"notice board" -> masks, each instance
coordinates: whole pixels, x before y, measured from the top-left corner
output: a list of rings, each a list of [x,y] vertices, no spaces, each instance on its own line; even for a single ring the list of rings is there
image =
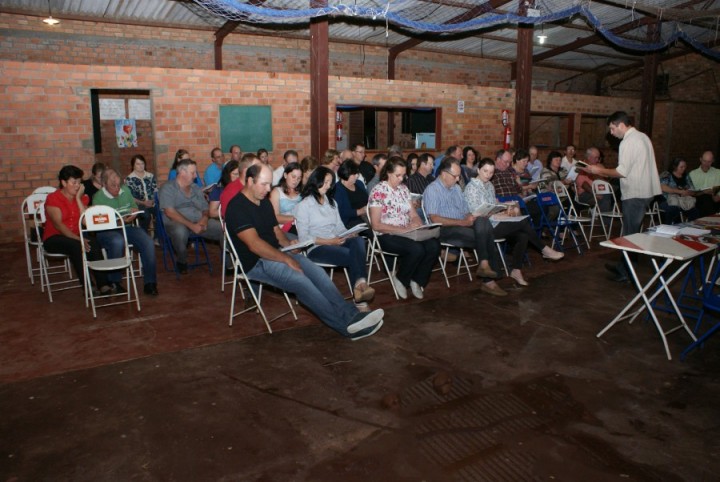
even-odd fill
[[[219,109],[220,121],[221,145],[222,152],[229,152],[232,145],[236,144],[240,146],[243,152],[255,152],[262,148],[273,151],[272,138],[272,115],[270,106],[221,105]]]

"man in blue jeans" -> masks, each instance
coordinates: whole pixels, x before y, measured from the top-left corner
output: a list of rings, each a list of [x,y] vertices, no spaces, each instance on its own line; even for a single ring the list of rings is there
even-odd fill
[[[155,247],[152,239],[142,228],[130,225],[136,216],[131,214],[138,211],[136,203],[129,189],[122,187],[119,173],[113,169],[106,169],[102,176],[103,187],[93,196],[93,205],[105,205],[113,208],[123,215],[126,223],[125,230],[128,242],[134,251],[139,253],[142,264],[144,283],[144,293],[153,296],[158,295],[157,285]],[[108,258],[119,258],[124,256],[124,240],[122,232],[118,230],[103,231],[97,233],[97,239],[101,246],[106,250]],[[121,286],[122,271],[116,271],[108,274],[108,280],[116,293],[124,293],[126,289]]]
[[[325,324],[341,335],[356,340],[369,336],[377,332],[383,324],[384,313],[381,308],[368,313],[362,313],[351,303],[346,302],[324,270],[302,255],[283,252],[279,248],[291,244],[278,225],[274,209],[267,196],[272,186],[272,171],[266,165],[258,164],[247,169],[244,189],[231,200],[225,211],[226,227],[248,279],[271,285],[296,295],[299,301],[317,316]]]
[[[647,209],[654,197],[662,193],[652,143],[648,136],[634,128],[627,113],[619,111],[610,115],[607,121],[610,133],[621,140],[618,157],[618,167],[610,169],[605,168],[596,163],[583,169],[590,174],[608,177],[619,178],[622,198],[623,236],[634,234],[640,232],[644,216]],[[606,264],[606,268],[612,273],[612,281],[625,282],[629,281],[627,268],[622,260],[616,264]]]

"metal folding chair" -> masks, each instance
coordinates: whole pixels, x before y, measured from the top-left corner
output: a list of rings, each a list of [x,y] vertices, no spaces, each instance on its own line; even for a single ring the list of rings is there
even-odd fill
[[[97,316],[96,311],[97,307],[111,306],[135,301],[138,312],[141,308],[133,268],[133,262],[122,216],[114,209],[108,206],[99,205],[88,207],[81,215],[79,221],[80,242],[84,243],[90,234],[108,230],[120,230],[124,239],[124,256],[117,258],[94,260],[88,260],[86,251],[83,249],[83,265],[85,284],[85,301],[86,307],[90,304],[92,308],[93,318]],[[125,270],[125,277],[130,281],[124,301],[113,301],[99,305],[94,300],[98,299],[115,298],[123,295],[104,295],[96,296],[93,291],[90,271],[115,271],[117,270]]]
[[[571,221],[568,217],[562,205],[554,192],[543,192],[537,195],[537,201],[541,209],[541,229],[547,228],[551,234],[553,240],[552,247],[556,248],[561,251],[565,251],[563,245],[568,232],[574,243],[573,247],[577,249],[579,254],[582,254],[581,246],[575,233],[574,229],[581,225],[576,221]],[[548,213],[549,209],[555,205],[559,209],[557,218],[553,220],[549,220]],[[584,242],[587,244],[587,237]]]
[[[33,220],[36,237],[36,250],[39,266],[39,274],[41,282],[41,292],[47,288],[49,302],[53,302],[52,292],[54,286],[56,291],[79,288],[78,278],[73,276],[68,256],[61,253],[51,253],[46,251],[42,239],[42,233],[41,231],[46,221],[44,202],[37,205],[33,204],[35,208],[33,215]],[[55,280],[51,281],[50,276],[67,275],[67,279]],[[56,261],[61,261],[62,265],[51,266],[50,263]]]
[[[245,272],[229,233],[225,224],[223,222],[223,231],[229,255],[233,264],[234,276],[229,319],[229,326],[232,326],[235,317],[252,310],[257,310],[261,316],[270,334],[272,330],[270,323],[292,312],[293,319],[297,320],[297,315],[290,299],[286,292],[283,289],[282,293],[289,307],[289,311],[280,314],[269,320],[266,315],[261,304],[264,283],[249,280]],[[234,309],[236,298],[236,294],[238,287],[241,283],[245,284],[251,296],[253,304],[237,312]],[[244,289],[240,286],[241,295],[245,300],[244,293]],[[257,285],[257,293],[256,293],[253,285]]]
[[[622,214],[621,212],[611,184],[606,181],[600,180],[594,180],[592,184],[593,194],[596,203],[595,210],[600,215],[601,226],[606,240],[609,240],[614,220],[618,219],[621,225],[621,233],[623,228]],[[599,207],[598,198],[601,195],[612,195],[612,207],[611,211],[605,212],[600,211]],[[609,228],[605,226],[604,218],[610,218],[610,223]],[[590,238],[593,239],[594,219],[593,217],[593,224],[591,228]]]

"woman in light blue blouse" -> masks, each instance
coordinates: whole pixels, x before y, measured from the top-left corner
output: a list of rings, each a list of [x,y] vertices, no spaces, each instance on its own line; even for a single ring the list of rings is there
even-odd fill
[[[528,243],[540,252],[545,259],[558,260],[564,257],[564,254],[556,251],[542,243],[527,219],[510,221],[508,218],[520,215],[519,208],[511,205],[505,212],[491,216],[490,220],[493,226],[493,233],[496,239],[505,238],[512,246],[512,269],[510,275],[519,286],[526,286],[530,285],[525,280],[521,270],[524,257]],[[479,162],[476,178],[471,179],[464,192],[468,207],[471,212],[475,212],[484,204],[498,204],[493,185],[490,181],[494,175],[495,167],[492,160],[486,158]]]
[[[125,182],[137,204],[143,212],[137,216],[140,227],[147,232],[149,231],[154,205],[154,198],[157,191],[157,183],[153,174],[145,170],[146,166],[146,162],[144,156],[137,154],[131,158],[131,166],[132,172],[126,177]]]
[[[355,302],[359,304],[371,300],[376,292],[367,283],[367,270],[365,262],[366,250],[364,239],[355,235],[339,237],[346,229],[340,217],[339,211],[333,197],[335,175],[332,170],[324,166],[319,166],[310,176],[302,192],[302,200],[296,207],[294,212],[299,242],[311,241],[315,244],[307,251],[307,256],[315,262],[347,267],[353,290]]]

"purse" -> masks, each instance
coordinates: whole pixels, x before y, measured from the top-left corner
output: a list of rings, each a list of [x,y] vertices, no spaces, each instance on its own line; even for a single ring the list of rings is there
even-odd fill
[[[681,196],[677,194],[672,193],[668,194],[667,201],[668,205],[680,207],[682,211],[687,211],[693,209],[696,204],[696,198],[689,196]]]

